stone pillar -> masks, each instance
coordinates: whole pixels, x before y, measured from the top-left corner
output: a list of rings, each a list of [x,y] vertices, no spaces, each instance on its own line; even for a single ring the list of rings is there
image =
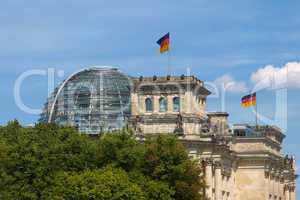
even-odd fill
[[[211,162],[207,162],[205,169],[205,179],[207,187],[206,192],[207,197],[210,199],[214,198],[213,197],[212,191],[213,189],[213,183],[212,181],[213,177],[212,164]]]
[[[193,104],[192,99],[191,91],[186,91],[185,94],[185,99],[184,97],[185,103],[184,101],[185,109],[185,113],[192,113],[193,108]]]
[[[146,97],[144,96],[140,96],[139,99],[138,103],[139,107],[139,111],[138,109],[139,114],[143,114],[146,113],[146,108],[145,101]]]
[[[285,195],[285,200],[290,200],[289,188],[287,187],[285,187],[284,193],[285,193],[284,197]]]
[[[271,190],[270,188],[270,193],[272,196],[273,199],[274,197],[274,180],[275,178],[274,173],[272,170],[270,177],[270,182],[271,186],[270,184]]]
[[[279,198],[280,194],[279,190],[280,192],[279,188],[280,190],[279,185],[279,176],[277,171],[275,178],[275,192],[274,192],[277,197],[278,200]]]
[[[229,198],[230,200],[234,200],[235,198],[235,189],[236,191],[235,182],[235,169],[233,164],[232,167],[230,177],[230,186],[229,191],[230,195],[229,193]]]
[[[216,181],[215,186],[215,200],[221,200],[222,198],[222,180],[221,167],[220,163],[217,163],[215,171],[215,183]]]
[[[161,97],[157,96],[153,96],[153,111],[154,113],[158,113],[159,111],[159,98]]]
[[[184,113],[185,112],[184,107],[184,95],[180,94],[179,98],[180,96],[180,113]]]
[[[167,97],[167,111],[168,113],[172,113],[173,111],[173,96],[169,95]]]
[[[138,115],[139,108],[138,105],[139,107],[138,97],[137,93],[133,92],[131,95],[131,111],[132,115]]]
[[[295,187],[293,187],[291,191],[291,200],[296,200],[296,194]]]
[[[267,186],[265,192],[266,190],[266,194],[265,198],[268,199],[269,199],[269,195],[271,194],[271,186],[270,175],[270,171],[266,171],[268,172],[265,172],[266,182],[267,182]]]
[[[280,195],[282,198],[284,200],[284,185],[282,179],[282,177],[280,177],[279,183],[280,187],[280,191],[279,189]]]

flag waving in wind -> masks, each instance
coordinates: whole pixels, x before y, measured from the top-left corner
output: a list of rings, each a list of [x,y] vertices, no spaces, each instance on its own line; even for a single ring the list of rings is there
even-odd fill
[[[160,53],[163,53],[169,51],[170,43],[170,34],[168,33],[165,35],[157,41],[157,44],[161,45],[160,46]]]
[[[242,96],[241,103],[242,107],[246,107],[255,106],[256,104],[256,93],[252,93],[252,94],[247,95],[243,97]]]

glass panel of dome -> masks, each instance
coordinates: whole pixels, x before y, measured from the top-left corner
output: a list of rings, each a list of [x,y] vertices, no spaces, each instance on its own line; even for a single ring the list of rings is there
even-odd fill
[[[94,134],[111,129],[120,129],[126,124],[130,114],[130,102],[131,80],[125,75],[116,69],[112,68],[90,68],[78,72],[67,79],[55,89],[53,93],[49,98],[45,105],[44,110],[39,119],[40,122],[54,122],[62,125],[67,124],[73,125],[77,124],[77,128],[81,131],[90,134]]]

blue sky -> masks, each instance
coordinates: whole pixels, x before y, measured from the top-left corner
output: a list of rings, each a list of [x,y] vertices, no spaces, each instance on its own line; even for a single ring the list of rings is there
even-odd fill
[[[1,2],[0,23],[0,87],[1,111],[0,124],[4,124],[9,120],[16,118],[25,124],[34,123],[39,116],[25,113],[16,106],[13,95],[14,82],[24,71],[34,69],[46,69],[51,66],[57,70],[64,70],[66,76],[57,78],[56,83],[78,69],[93,65],[109,65],[118,66],[124,73],[134,76],[166,75],[167,55],[159,55],[156,40],[166,32],[170,32],[172,45],[171,58],[173,74],[179,75],[185,73],[188,66],[193,74],[204,81],[229,80],[233,83],[233,88],[226,95],[226,111],[230,113],[230,123],[241,122],[254,122],[254,117],[251,111],[242,109],[239,104],[240,97],[253,88],[256,83],[251,76],[259,77],[256,70],[263,69],[268,65],[272,65],[277,69],[284,68],[288,62],[300,62],[300,1],[253,0],[249,1],[210,1],[206,0],[184,1],[160,1],[156,0],[148,1],[135,0],[129,1],[76,0],[72,1],[60,0],[27,1],[15,0],[5,0]],[[299,64],[295,63],[292,67],[294,71],[294,80],[288,86],[288,101],[287,108],[288,112],[287,137],[284,144],[286,152],[295,154],[296,158],[300,159],[299,113],[300,89],[300,83],[297,79]],[[21,96],[27,105],[34,108],[41,108],[47,97],[47,80],[45,76],[34,76],[24,82],[21,88]],[[273,117],[275,110],[275,91],[269,90],[258,91],[258,101],[259,111]],[[208,103],[208,110],[221,110],[221,98],[209,98]]]

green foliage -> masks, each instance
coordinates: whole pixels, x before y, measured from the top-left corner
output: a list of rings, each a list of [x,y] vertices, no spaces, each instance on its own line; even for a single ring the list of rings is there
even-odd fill
[[[205,198],[198,192],[201,191],[205,188],[204,177],[198,177],[202,174],[200,166],[196,162],[189,159],[186,151],[183,145],[173,136],[166,136],[158,135],[157,137],[147,138],[145,145],[146,150],[145,157],[145,165],[143,168],[146,174],[153,178],[153,179],[163,181],[169,183],[170,186],[175,189],[175,193],[174,198],[179,200],[186,199],[196,200]]]
[[[97,199],[98,200],[144,200],[145,198],[144,193],[139,186],[129,181],[129,179],[126,172],[120,169],[116,169],[109,167],[102,170],[87,170],[80,173],[69,174],[67,173],[59,174],[56,178],[56,182],[54,185],[53,190],[48,198],[50,199],[81,200]]]
[[[125,129],[121,130],[123,131],[105,135],[99,140],[98,145],[98,151],[97,156],[100,166],[112,165],[116,167],[119,167],[127,171],[131,171],[131,170],[139,168],[141,164],[142,158],[144,154],[144,147],[140,144],[135,139],[132,134]]]
[[[58,171],[79,171],[88,168],[95,168],[96,164],[95,152],[96,144],[87,137],[83,135],[79,135],[74,129],[67,127],[59,127],[53,124],[47,125],[40,124],[33,128],[23,128],[16,122],[12,122],[2,129],[0,139],[1,149],[5,149],[5,154],[1,154],[0,163],[0,195],[5,199],[15,199],[14,197],[21,199],[42,199],[44,190],[52,183],[53,174]]]
[[[133,200],[137,199],[154,200],[201,200],[205,198],[198,192],[203,190],[205,186],[198,164],[190,160],[184,146],[173,136],[160,135],[148,138],[143,142],[136,140],[133,133],[125,129],[115,133],[105,134],[98,139],[92,138],[78,132],[70,127],[62,127],[52,124],[39,124],[31,128],[24,128],[16,121],[12,121],[6,126],[0,127],[0,199],[14,199],[27,200],[53,199],[62,200],[75,199],[82,200],[98,199]]]
[[[168,183],[159,181],[149,180],[144,186],[144,190],[146,191],[146,195],[148,200],[171,200],[175,199],[173,197],[175,193],[174,189],[171,189]]]

